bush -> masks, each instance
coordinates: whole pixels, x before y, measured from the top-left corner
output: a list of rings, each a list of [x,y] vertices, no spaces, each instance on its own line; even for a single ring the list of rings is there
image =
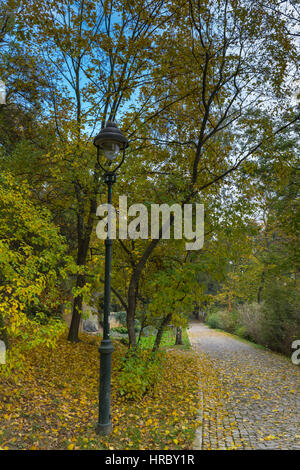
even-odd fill
[[[221,325],[221,329],[222,329],[228,332],[233,333],[238,325],[237,322],[237,316],[235,311],[228,312],[227,310],[222,310],[218,312],[219,316],[219,320]]]
[[[206,322],[210,328],[216,329],[217,328],[221,328],[218,312],[214,312],[210,314],[209,314],[206,320]]]
[[[239,336],[243,338],[249,338],[248,333],[247,335],[247,331],[245,327],[246,326],[237,326],[235,330],[234,329],[234,334],[237,336]]]
[[[154,354],[149,351],[143,350],[138,350],[140,351],[128,352],[128,353],[123,360],[123,364],[118,379],[118,388],[120,395],[128,399],[136,400],[142,398],[145,393],[152,391],[155,385],[160,379],[162,368],[162,363],[164,356],[161,352]]]
[[[279,284],[279,282],[274,282],[267,287],[265,294],[265,299],[262,311],[262,336],[264,344],[269,348],[287,355],[291,355],[291,345],[294,340],[300,338],[300,305],[299,294],[296,289],[288,285]]]
[[[233,333],[235,330],[238,325],[237,324],[236,312],[229,312],[225,310],[219,310],[218,312],[214,312],[209,315],[208,316],[206,322],[211,328],[217,328],[226,331]]]
[[[240,305],[237,310],[237,320],[240,328],[244,328],[245,336],[250,339],[259,344],[263,344],[262,325],[263,320],[262,307],[259,303],[254,302],[249,304]]]
[[[300,338],[300,297],[296,287],[291,281],[282,282],[272,280],[266,287],[264,291],[264,301],[261,305],[255,302],[238,306],[236,311],[229,312],[224,310],[212,311],[208,316],[206,322],[211,328],[216,328],[221,329],[251,340],[266,347],[289,356],[291,353],[291,345],[294,340]]]
[[[117,325],[117,327],[113,327],[111,328],[111,332],[116,332],[122,334],[127,334],[128,332],[126,327],[122,326],[118,327]]]

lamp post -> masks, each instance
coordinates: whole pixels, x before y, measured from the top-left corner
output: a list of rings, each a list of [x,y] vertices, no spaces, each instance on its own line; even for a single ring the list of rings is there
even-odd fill
[[[105,241],[105,276],[104,301],[103,338],[99,347],[100,357],[100,376],[99,399],[99,417],[96,432],[103,435],[111,434],[112,424],[110,412],[111,390],[111,359],[113,350],[113,346],[110,337],[110,333],[109,318],[111,302],[111,264],[112,242],[110,226],[110,217],[108,214],[108,230],[107,237]],[[94,144],[97,148],[97,160],[99,165],[104,172],[104,180],[108,188],[108,204],[112,204],[112,186],[116,179],[116,172],[120,167],[124,161],[126,148],[128,145],[128,141],[121,131],[114,122],[107,122],[107,124],[94,139]],[[101,150],[106,158],[109,169],[105,168],[100,162],[100,154]],[[120,153],[123,155],[119,164],[117,158]],[[114,168],[112,165],[116,162]]]

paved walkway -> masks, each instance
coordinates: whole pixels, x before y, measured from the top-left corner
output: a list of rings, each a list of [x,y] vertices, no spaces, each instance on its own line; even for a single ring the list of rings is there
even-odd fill
[[[199,322],[195,322],[190,325],[188,332],[192,344],[199,356],[201,375],[200,382],[203,398],[203,408],[200,427],[198,433],[200,440],[199,446],[203,449],[300,449],[300,367],[294,365],[286,358],[243,342],[225,333],[214,331]]]

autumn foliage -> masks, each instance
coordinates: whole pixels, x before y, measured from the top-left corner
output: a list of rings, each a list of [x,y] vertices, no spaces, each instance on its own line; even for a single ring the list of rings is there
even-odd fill
[[[166,328],[186,328],[192,313],[214,326],[240,335],[286,354],[300,331],[299,304],[299,128],[299,1],[255,0],[0,0],[0,81],[6,85],[6,101],[0,105],[0,338],[7,346],[6,365],[0,365],[2,444],[3,448],[190,448],[192,440],[197,406],[197,366],[192,352],[178,349],[161,353]],[[203,249],[187,253],[184,240],[155,238],[120,239],[113,242],[111,293],[114,311],[124,312],[125,344],[117,343],[114,359],[112,407],[115,422],[112,437],[106,440],[94,436],[98,391],[98,341],[81,335],[82,321],[91,307],[102,325],[105,264],[105,244],[96,237],[97,206],[106,201],[107,189],[92,140],[108,121],[116,121],[129,142],[124,163],[119,169],[112,199],[117,209],[119,196],[127,195],[129,205],[142,202],[148,209],[152,204],[205,204],[205,233]],[[149,348],[141,348],[147,327],[156,332]]]
[[[172,350],[165,353],[164,362],[160,363],[161,371],[156,376],[147,392],[138,396],[131,394],[124,395],[121,371],[126,353],[126,347],[114,341],[112,384],[112,401],[113,431],[112,436],[101,438],[95,434],[95,426],[97,422],[98,405],[99,355],[98,351],[99,339],[82,334],[80,343],[72,344],[66,341],[66,337],[62,336],[53,350],[42,344],[32,350],[25,363],[25,373],[22,377],[11,374],[9,378],[1,379],[0,392],[0,447],[8,449],[167,449],[191,448],[197,420],[199,398],[198,391],[198,369],[196,357],[192,351]],[[148,363],[149,371],[152,364]]]

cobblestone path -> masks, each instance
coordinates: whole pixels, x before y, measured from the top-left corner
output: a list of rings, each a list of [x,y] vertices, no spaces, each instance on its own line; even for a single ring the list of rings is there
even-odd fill
[[[200,378],[200,385],[203,397],[202,415],[200,419],[201,425],[198,432],[202,449],[300,449],[300,368],[282,356],[253,346],[225,333],[215,331],[198,322],[193,322],[190,326],[188,332],[192,344],[199,357],[201,373]]]

